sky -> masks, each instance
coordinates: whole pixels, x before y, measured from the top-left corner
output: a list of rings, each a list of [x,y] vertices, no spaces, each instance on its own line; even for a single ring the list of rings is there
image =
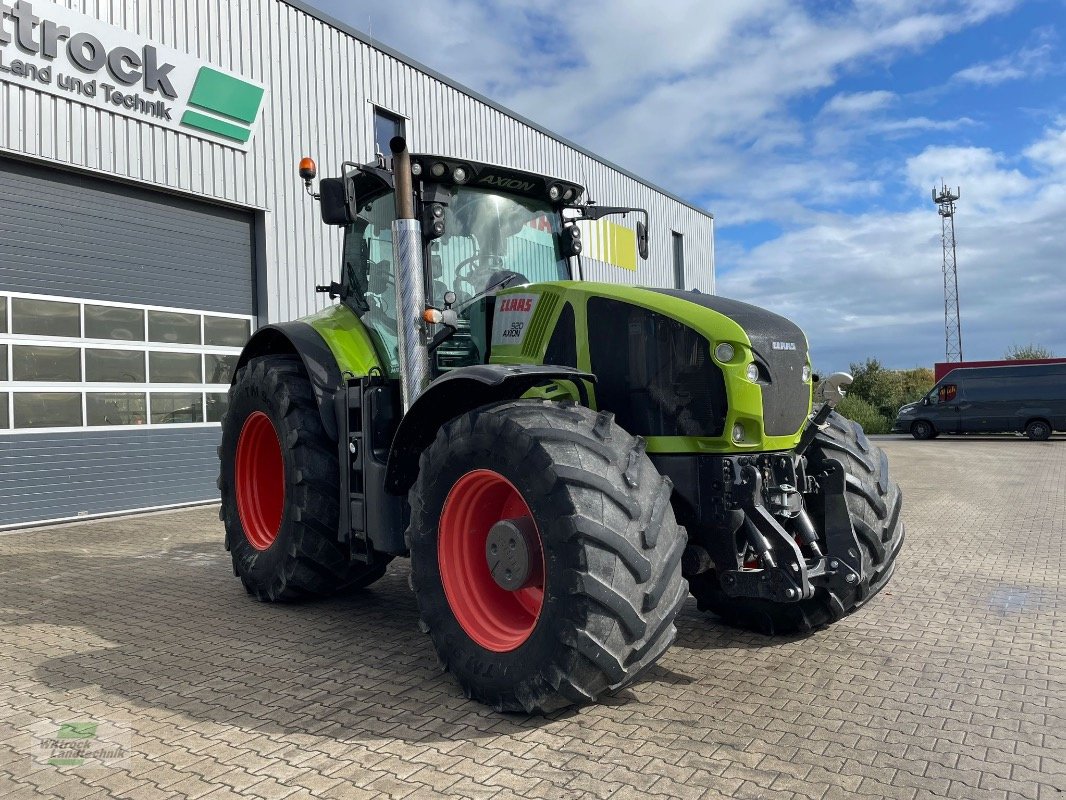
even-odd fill
[[[508,0],[365,1],[312,0],[314,5],[413,58],[715,214],[717,293],[767,307],[796,321],[807,333],[816,369],[829,372],[872,357],[891,367],[927,366],[944,359],[944,311],[939,218],[930,193],[941,181],[962,191],[955,217],[963,352],[967,360],[1002,358],[1008,346],[1034,343],[1066,355],[1066,0],[871,0],[804,2],[793,0],[593,0],[564,6]]]

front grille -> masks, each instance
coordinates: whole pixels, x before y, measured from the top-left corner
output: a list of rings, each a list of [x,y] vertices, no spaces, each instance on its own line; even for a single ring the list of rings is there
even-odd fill
[[[802,380],[802,370],[807,362],[808,347],[806,338],[801,329],[788,319],[756,306],[727,298],[695,292],[661,289],[654,291],[693,303],[712,310],[731,319],[744,329],[759,360],[769,376],[770,381],[762,386],[765,434],[772,436],[788,436],[798,432],[806,419],[811,385]],[[795,349],[774,348],[775,341],[785,346],[793,345]]]
[[[599,407],[612,411],[620,425],[630,433],[648,436],[688,436],[717,437],[723,434],[727,407],[724,380],[721,370],[711,359],[708,340],[678,321],[652,311],[605,298],[591,298],[588,303],[588,330],[591,368],[597,377],[596,392]]]
[[[551,321],[560,300],[559,295],[549,292],[543,292],[533,317],[526,332],[522,350],[523,357],[536,359],[540,356],[550,320]]]
[[[801,332],[797,341],[792,332],[779,330],[775,334],[762,331],[755,333],[749,330],[748,335],[757,358],[768,373],[770,381],[762,386],[764,425],[765,434],[772,436],[785,436],[797,433],[806,419],[810,394],[810,384],[803,381],[802,371],[807,362],[806,342]],[[773,349],[774,341],[796,343],[796,350]]]

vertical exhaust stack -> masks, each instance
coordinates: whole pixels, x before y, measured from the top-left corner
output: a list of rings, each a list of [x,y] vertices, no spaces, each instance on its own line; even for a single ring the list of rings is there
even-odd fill
[[[410,155],[403,137],[395,137],[390,142],[393,159],[396,205],[396,219],[392,224],[398,333],[399,366],[403,411],[407,411],[427,384],[430,372],[427,336],[423,316],[426,307],[422,232],[420,223],[415,214]]]

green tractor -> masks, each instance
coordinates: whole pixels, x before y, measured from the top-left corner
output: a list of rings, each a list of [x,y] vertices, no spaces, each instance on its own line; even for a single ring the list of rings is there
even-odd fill
[[[815,411],[806,336],[792,322],[751,305],[700,293],[583,282],[579,278],[582,223],[612,214],[638,214],[637,251],[647,259],[647,212],[583,202],[584,190],[572,182],[451,157],[412,155],[397,137],[390,164],[344,165],[342,177],[321,180],[313,193],[314,162],[300,163],[307,191],[320,201],[323,221],[344,229],[343,274],[324,290],[341,302],[302,320],[265,326],[251,338],[238,362],[221,435],[221,513],[235,572],[251,594],[264,601],[288,601],[365,587],[381,577],[393,557],[408,556],[422,628],[467,695],[501,710],[538,713],[592,701],[627,685],[664,654],[676,636],[675,618],[688,596],[730,624],[776,634],[811,631],[857,610],[887,583],[903,538],[900,489],[889,477],[885,455],[853,424],[831,410],[848,378],[841,373],[820,384],[827,398]]]

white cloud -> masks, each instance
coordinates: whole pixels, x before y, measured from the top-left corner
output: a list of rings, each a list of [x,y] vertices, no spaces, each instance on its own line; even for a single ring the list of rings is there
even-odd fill
[[[1017,169],[1004,167],[1005,157],[986,148],[942,146],[931,146],[907,161],[905,169],[907,180],[913,188],[930,190],[944,181],[950,187],[965,186],[966,204],[981,210],[993,210],[1001,207],[1007,202],[1031,193],[1034,188],[1034,181]]]
[[[976,64],[956,72],[953,76],[954,80],[982,85],[994,85],[1010,80],[1019,79],[1026,76],[1026,71],[1004,60],[994,63],[988,63]]]
[[[1023,153],[1040,168],[1061,173],[1066,176],[1066,117],[1060,117],[1057,121],[1058,131],[1053,128],[1046,131],[1043,138],[1026,149]]]
[[[824,106],[821,113],[850,116],[866,114],[884,109],[898,102],[898,95],[893,92],[882,90],[835,94]]]
[[[978,63],[958,71],[952,77],[951,81],[984,86],[993,86],[1009,81],[1043,76],[1053,69],[1053,45],[1054,33],[1050,30],[1036,31],[1034,42],[1007,56],[987,62]]]

